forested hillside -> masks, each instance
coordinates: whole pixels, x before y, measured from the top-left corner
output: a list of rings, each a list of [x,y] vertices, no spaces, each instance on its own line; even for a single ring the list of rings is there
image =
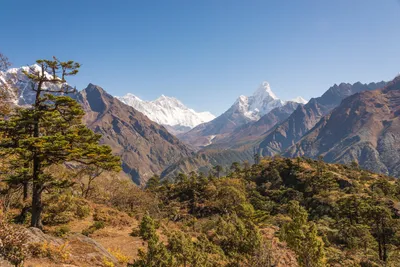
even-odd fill
[[[131,183],[102,177],[93,182],[93,191],[85,198],[80,194],[78,185],[46,195],[44,230],[47,236],[43,240],[50,240],[54,234],[59,245],[52,245],[50,249],[42,248],[45,252],[34,250],[23,242],[12,243],[16,250],[2,250],[7,260],[13,257],[26,257],[27,262],[53,264],[69,263],[80,266],[169,266],[396,266],[400,259],[399,250],[400,183],[396,179],[361,170],[354,163],[350,166],[326,163],[303,158],[291,159],[277,157],[263,159],[256,165],[234,163],[229,170],[216,169],[215,174],[207,176],[201,173],[179,174],[174,182],[162,181],[156,176],[150,179],[146,188],[142,191]],[[75,242],[81,233],[99,242],[112,253],[109,257],[88,260],[81,254],[77,254],[84,244]],[[14,223],[21,201],[14,197],[4,219],[8,229],[20,229]],[[50,241],[42,241],[42,246]],[[8,235],[3,232],[1,238]],[[94,250],[88,245],[88,251]]]

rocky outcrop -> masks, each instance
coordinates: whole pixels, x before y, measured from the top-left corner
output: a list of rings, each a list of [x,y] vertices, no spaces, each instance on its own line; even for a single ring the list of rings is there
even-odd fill
[[[27,242],[29,243],[38,245],[46,243],[51,244],[55,246],[61,246],[66,244],[66,248],[69,254],[68,261],[73,265],[56,265],[59,266],[104,266],[104,261],[110,262],[114,264],[114,266],[118,266],[118,260],[112,255],[100,244],[94,240],[81,234],[75,233],[65,239],[54,237],[43,233],[40,229],[36,228],[26,228]]]

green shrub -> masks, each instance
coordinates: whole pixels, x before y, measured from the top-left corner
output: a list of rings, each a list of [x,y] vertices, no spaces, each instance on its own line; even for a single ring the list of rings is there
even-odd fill
[[[102,221],[95,221],[92,225],[84,229],[82,232],[83,235],[88,236],[92,234],[97,230],[101,229],[105,227],[105,223]]]
[[[102,221],[95,221],[92,226],[97,230],[101,229],[105,227],[105,223]]]
[[[88,236],[94,233],[96,229],[91,227],[89,227],[85,228],[83,231],[82,229],[82,234],[86,236]]]
[[[87,205],[78,205],[75,214],[76,212],[76,215],[79,219],[83,219],[89,216],[90,212],[90,207]]]
[[[71,221],[75,218],[81,219],[87,217],[90,213],[90,208],[87,203],[87,202],[83,200],[76,197],[70,193],[65,193],[63,194],[53,194],[46,200],[47,204],[44,210],[43,222],[44,224],[53,225],[63,224],[67,223]]]
[[[57,228],[55,232],[55,235],[59,237],[64,237],[70,232],[70,228],[67,226],[62,226],[58,228]]]

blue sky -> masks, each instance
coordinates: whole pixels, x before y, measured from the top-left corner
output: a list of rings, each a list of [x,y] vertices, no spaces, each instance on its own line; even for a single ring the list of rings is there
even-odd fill
[[[306,0],[299,1],[265,0],[196,0],[145,0],[141,1],[127,0],[102,1],[98,0],[40,1],[22,0],[18,1],[2,1],[0,21],[1,25],[0,51],[7,55],[15,66],[30,64],[40,58],[48,58],[54,55],[63,60],[74,60],[83,64],[78,76],[69,81],[81,90],[90,82],[101,86],[113,95],[123,95],[130,92],[146,100],[154,99],[162,94],[176,97],[190,107],[200,111],[208,110],[218,115],[227,109],[240,94],[250,95],[263,80],[269,81],[274,92],[282,99],[288,99],[300,95],[308,99],[320,95],[334,83],[359,81],[364,82],[388,80],[400,72],[400,2],[396,0]]]

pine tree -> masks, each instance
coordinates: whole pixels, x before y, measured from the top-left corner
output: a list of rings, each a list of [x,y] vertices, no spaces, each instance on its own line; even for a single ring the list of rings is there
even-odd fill
[[[233,162],[231,165],[230,169],[235,173],[237,174],[241,174],[239,173],[243,170],[242,169],[239,162]]]
[[[300,265],[308,267],[319,267],[326,266],[326,261],[325,257],[324,244],[323,240],[318,236],[317,232],[317,228],[314,223],[310,223],[308,228],[305,232],[305,237],[303,245],[304,249],[302,250],[302,254],[300,257]]]
[[[325,266],[325,261],[324,244],[321,238],[317,234],[316,224],[312,223],[308,223],[308,212],[302,207],[301,207],[297,201],[291,201],[289,204],[288,211],[292,221],[283,226],[281,232],[281,239],[285,241],[288,245],[297,255],[300,266],[309,267],[320,267]]]
[[[55,58],[51,60],[37,60],[38,68],[31,68],[23,73],[31,80],[32,89],[35,93],[35,101],[30,107],[17,109],[8,116],[3,118],[0,122],[0,131],[4,138],[0,141],[0,147],[2,151],[14,159],[15,168],[9,175],[8,183],[23,182],[32,182],[32,216],[31,223],[32,227],[42,228],[41,214],[43,209],[42,196],[44,190],[56,187],[66,187],[72,184],[71,180],[57,177],[57,173],[48,172],[50,166],[55,166],[69,162],[91,166],[96,166],[102,169],[116,171],[120,170],[120,161],[118,157],[112,155],[110,146],[99,145],[100,135],[95,134],[82,123],[84,112],[81,106],[72,98],[64,95],[76,91],[66,84],[66,77],[77,74],[80,64],[72,61],[62,62]],[[18,167],[18,161],[23,164]]]
[[[142,218],[139,229],[139,233],[140,237],[144,240],[149,240],[153,238],[156,238],[157,236],[156,232],[157,226],[156,222],[152,219],[150,215],[148,213]]]
[[[161,185],[160,181],[160,177],[158,175],[154,175],[147,181],[146,185],[146,189],[150,190],[151,191],[155,190],[156,189]]]
[[[245,255],[252,255],[259,247],[261,243],[261,235],[258,228],[252,221],[248,220],[240,219],[236,214],[232,214],[221,217],[219,217],[214,226],[215,234],[211,239],[212,242],[219,245],[224,252],[228,257],[236,258],[236,260],[240,260],[241,257]]]
[[[221,177],[221,174],[223,170],[223,167],[221,165],[217,165],[213,167],[213,169],[215,172],[216,177],[219,178]]]
[[[159,242],[159,237],[156,232],[157,227],[156,223],[148,213],[142,219],[139,229],[139,234],[142,238],[144,240],[148,242],[147,250],[146,253],[143,249],[139,249],[138,254],[138,259],[133,262],[132,264],[128,264],[128,266],[135,267],[168,267],[177,266],[173,257],[170,253],[165,245],[160,241]]]
[[[254,163],[257,165],[260,163],[261,157],[258,150],[254,147],[253,150],[253,155]]]
[[[279,172],[276,168],[272,168],[272,169],[269,174],[269,179],[273,188],[277,189],[283,184],[283,180]]]
[[[168,249],[174,257],[179,265],[183,265],[185,267],[189,266],[193,266],[193,262],[195,261],[197,252],[193,242],[192,241],[190,237],[182,232],[178,231],[174,231],[169,237],[168,240]]]
[[[129,267],[170,267],[179,266],[175,263],[174,259],[167,249],[165,245],[156,238],[151,238],[153,239],[148,240],[148,244],[146,253],[143,249],[139,249],[138,254],[138,258],[132,264],[128,264]]]
[[[373,206],[368,212],[368,216],[370,220],[370,226],[372,233],[378,244],[378,255],[380,260],[387,263],[389,256],[389,251],[390,245],[393,241],[393,239],[397,232],[399,226],[395,222],[392,217],[391,212],[387,207],[381,206]]]

